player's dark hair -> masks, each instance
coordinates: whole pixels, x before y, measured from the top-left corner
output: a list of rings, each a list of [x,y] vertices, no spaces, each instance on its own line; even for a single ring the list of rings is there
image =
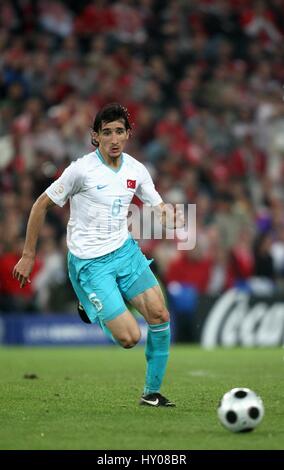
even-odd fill
[[[119,120],[123,120],[126,130],[131,130],[131,126],[129,120],[129,114],[127,109],[118,103],[109,103],[102,108],[97,114],[94,121],[93,126],[93,131],[97,133],[101,130],[103,123],[108,123]],[[98,143],[93,136],[92,143],[94,146],[98,146]]]

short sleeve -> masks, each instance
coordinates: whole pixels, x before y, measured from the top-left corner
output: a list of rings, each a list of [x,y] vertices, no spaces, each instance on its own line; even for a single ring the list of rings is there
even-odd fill
[[[71,196],[79,192],[82,187],[82,174],[79,167],[78,161],[71,163],[64,171],[61,176],[48,187],[45,192],[48,196],[53,202],[61,207],[63,207],[69,198]]]
[[[163,202],[162,198],[156,190],[152,179],[149,172],[144,165],[141,165],[141,168],[139,172],[141,176],[140,182],[137,189],[136,194],[137,197],[148,206],[156,206]]]

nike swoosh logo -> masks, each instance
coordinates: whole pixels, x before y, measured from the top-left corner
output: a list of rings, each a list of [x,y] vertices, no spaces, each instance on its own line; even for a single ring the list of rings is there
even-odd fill
[[[108,186],[109,185],[98,185],[95,187],[99,190],[100,190]]]
[[[159,401],[158,399],[154,400],[155,401],[149,400],[147,400],[143,398],[141,399],[146,403],[150,404],[150,405],[154,406],[158,405]]]

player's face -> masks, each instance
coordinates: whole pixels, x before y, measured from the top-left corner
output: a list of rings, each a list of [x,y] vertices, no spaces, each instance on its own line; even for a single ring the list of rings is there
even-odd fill
[[[128,139],[129,135],[129,130],[126,130],[125,125],[123,120],[120,120],[107,123],[103,122],[101,129],[98,133],[95,133],[95,137],[99,144],[99,149],[105,157],[112,158],[118,158],[121,154]]]

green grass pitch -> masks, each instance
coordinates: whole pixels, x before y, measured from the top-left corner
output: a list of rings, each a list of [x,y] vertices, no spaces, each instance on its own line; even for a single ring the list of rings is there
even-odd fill
[[[177,403],[177,408],[170,409],[139,407],[138,402],[143,385],[145,368],[144,353],[142,346],[127,351],[111,345],[110,347],[75,348],[0,348],[0,394],[1,398],[0,417],[0,449],[124,449],[173,450],[214,449],[218,450],[233,449],[284,449],[284,349],[218,349],[210,351],[188,346],[173,346],[162,392]],[[233,434],[222,427],[217,418],[216,409],[219,398],[228,390],[237,386],[248,387],[258,392],[264,401],[265,413],[263,421],[251,434]],[[24,378],[24,374],[36,374],[37,378],[33,379]]]

